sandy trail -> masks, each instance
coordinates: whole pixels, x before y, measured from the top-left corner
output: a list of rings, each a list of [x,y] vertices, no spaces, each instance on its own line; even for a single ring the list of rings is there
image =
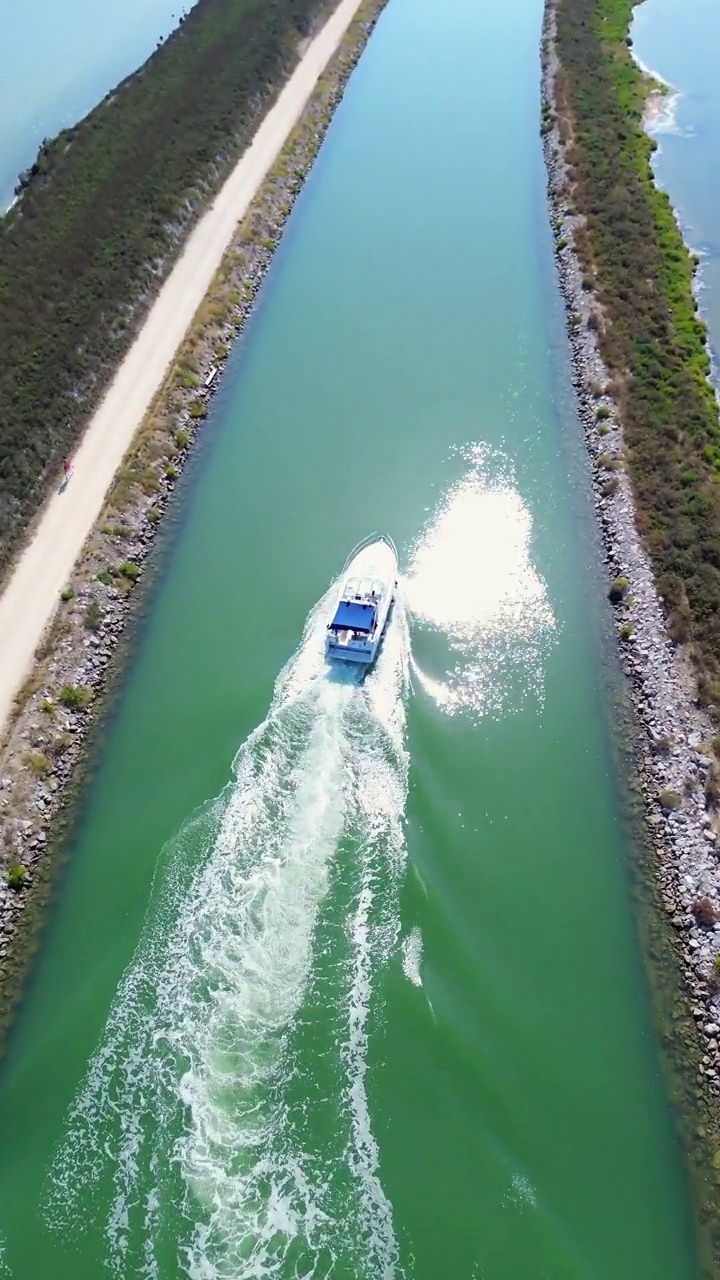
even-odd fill
[[[64,492],[56,491],[47,502],[34,536],[15,566],[0,600],[0,731],[6,721],[13,699],[30,668],[38,646],[85,541],[101,511],[104,498],[200,303],[203,299],[236,228],[306,106],[319,77],[339,45],[360,4],[360,0],[343,0],[310,45],[253,139],[209,208],[188,238],[185,247],[91,421],[74,456],[74,473]]]

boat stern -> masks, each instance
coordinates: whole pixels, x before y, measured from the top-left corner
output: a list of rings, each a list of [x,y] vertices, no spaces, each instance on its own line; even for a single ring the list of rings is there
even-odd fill
[[[326,646],[326,653],[328,658],[367,666],[371,664],[375,656],[377,643],[369,639],[358,639],[352,633],[334,631],[329,629]]]

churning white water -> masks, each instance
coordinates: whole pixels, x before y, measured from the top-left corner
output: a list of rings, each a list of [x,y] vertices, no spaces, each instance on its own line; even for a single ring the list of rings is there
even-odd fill
[[[278,679],[270,712],[237,753],[233,781],[220,798],[190,821],[163,854],[154,898],[139,949],[119,988],[104,1035],[72,1111],[50,1176],[46,1205],[49,1221],[64,1232],[82,1232],[88,1182],[106,1202],[106,1261],[112,1274],[161,1277],[164,1260],[174,1257],[189,1276],[209,1280],[331,1274],[337,1264],[368,1278],[400,1275],[391,1208],[383,1190],[367,1095],[367,1045],[376,976],[398,943],[398,895],[405,854],[402,825],[406,796],[405,697],[408,660],[406,624],[399,605],[376,666],[361,684],[353,672],[330,672],[323,656],[324,627],[333,596],[329,593],[308,620],[302,645]],[[309,1038],[306,1005],[324,1012]],[[313,1052],[328,1061],[326,1089]],[[178,1242],[178,1205],[185,1230]]]

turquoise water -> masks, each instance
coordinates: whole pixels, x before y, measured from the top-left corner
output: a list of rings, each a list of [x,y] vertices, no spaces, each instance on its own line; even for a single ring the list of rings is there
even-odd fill
[[[6,5],[0,13],[1,74],[0,79],[0,210],[9,205],[19,173],[33,163],[42,140],[81,119],[112,87],[146,60],[160,38],[165,38],[176,25],[181,13],[193,6],[178,0],[125,0],[119,5],[103,0],[75,0],[61,5],[55,0],[24,0],[24,4]]]
[[[709,326],[711,342],[716,354],[720,348],[720,119],[720,77],[718,73],[718,53],[720,49],[720,8],[710,0],[692,0],[682,5],[676,0],[651,0],[637,8],[632,29],[634,48],[638,56],[675,90],[653,132],[659,147],[654,164],[659,183],[667,190],[676,209],[687,242],[702,258],[700,278],[702,313]]]
[[[145,625],[73,839],[37,967],[0,1076],[0,1229],[6,1273],[18,1280],[162,1277],[376,1280],[691,1280],[699,1274],[685,1177],[663,1086],[630,902],[631,857],[610,736],[607,684],[617,676],[603,644],[604,604],[580,433],[571,406],[562,315],[554,278],[538,133],[538,0],[497,9],[462,0],[390,0],[293,215],[247,336],[234,354],[179,500]],[[376,527],[393,535],[401,551],[401,596],[378,664],[362,685],[325,667],[321,646],[334,580],[352,544]]]

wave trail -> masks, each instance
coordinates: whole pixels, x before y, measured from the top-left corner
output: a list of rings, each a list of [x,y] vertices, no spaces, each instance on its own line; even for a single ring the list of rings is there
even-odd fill
[[[302,646],[278,679],[268,717],[240,747],[232,781],[220,797],[189,822],[167,848],[140,946],[120,985],[103,1037],[72,1110],[48,1181],[47,1220],[66,1234],[90,1229],[102,1203],[105,1262],[109,1275],[161,1277],[173,1263],[196,1280],[348,1274],[372,1280],[401,1275],[390,1206],[380,1182],[378,1145],[372,1131],[366,1085],[368,1028],[376,1009],[375,978],[396,944],[399,927],[399,887],[405,859],[402,825],[407,788],[404,706],[408,663],[407,628],[400,606],[374,670],[360,686],[349,672],[330,679],[321,650],[330,593],[309,617]]]

